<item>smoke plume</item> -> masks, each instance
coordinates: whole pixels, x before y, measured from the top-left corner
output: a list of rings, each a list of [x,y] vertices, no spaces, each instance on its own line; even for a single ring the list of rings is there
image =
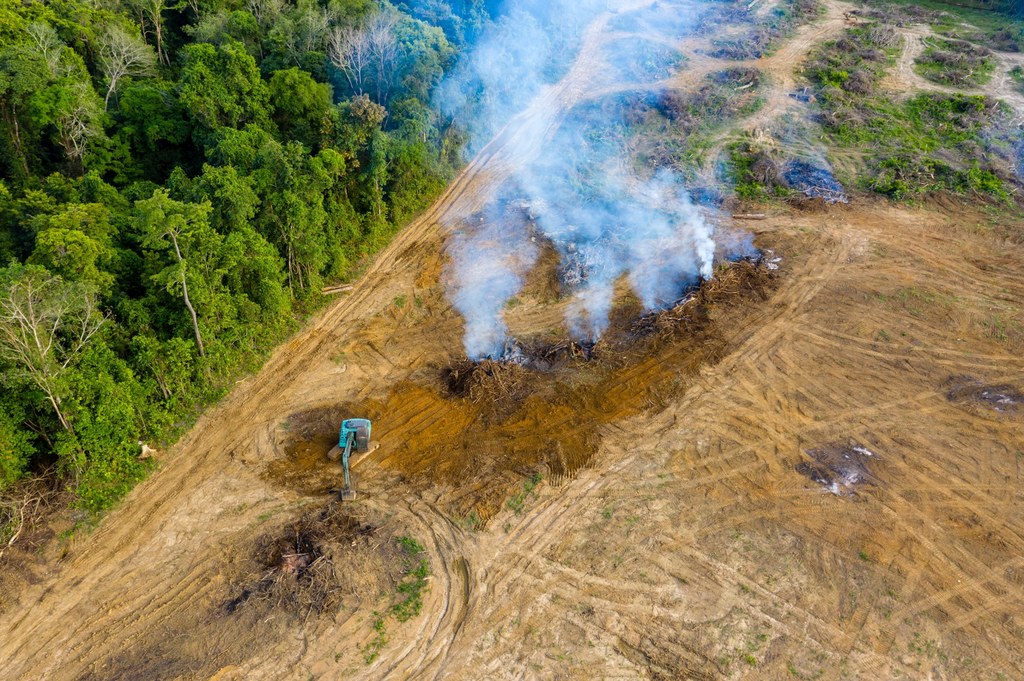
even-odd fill
[[[591,20],[623,19],[604,13],[613,2],[511,0],[507,13],[480,40],[439,89],[439,107],[471,135],[470,152],[477,153],[507,126],[497,152],[514,167],[506,188],[513,187],[540,234],[529,234],[527,225],[499,220],[494,206],[476,225],[466,222],[464,215],[451,225],[449,295],[466,322],[464,345],[470,358],[507,357],[511,350],[502,313],[507,301],[517,293],[538,255],[537,237],[548,240],[561,257],[561,279],[574,295],[567,309],[567,327],[577,340],[595,343],[607,329],[615,284],[624,276],[647,311],[670,307],[693,285],[711,276],[715,246],[712,230],[694,206],[679,174],[667,169],[646,170],[630,160],[627,146],[628,110],[613,96],[586,100],[588,90],[608,86],[609,72],[642,72],[645,64],[630,65],[651,52],[637,49],[636,41],[617,39],[583,45],[585,28]],[[659,59],[652,80],[663,79],[666,59]]]

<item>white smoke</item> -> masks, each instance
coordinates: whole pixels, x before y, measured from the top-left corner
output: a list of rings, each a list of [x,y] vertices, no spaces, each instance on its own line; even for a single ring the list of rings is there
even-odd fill
[[[523,152],[510,154],[519,163],[512,182],[535,214],[536,226],[561,255],[562,280],[575,289],[567,314],[567,327],[578,340],[594,342],[607,330],[615,283],[624,275],[647,311],[672,306],[690,287],[711,276],[715,245],[710,227],[692,203],[679,174],[666,170],[648,174],[630,167],[624,143],[622,108],[582,104],[559,116],[551,110],[539,118],[555,123],[554,133],[536,130],[517,138]],[[493,135],[523,110],[544,105],[544,88],[566,71],[588,19],[596,16],[613,2],[512,0],[510,10],[480,41],[439,90],[439,105],[458,123],[471,132],[473,152],[482,148]],[[501,356],[507,350],[507,329],[502,315],[506,302],[520,290],[524,277],[537,259],[537,248],[520,222],[497,219],[494,213],[478,224],[454,224],[448,252],[451,259],[449,294],[466,321],[465,350],[472,359]],[[620,64],[637,54],[626,40],[604,41],[604,62]]]

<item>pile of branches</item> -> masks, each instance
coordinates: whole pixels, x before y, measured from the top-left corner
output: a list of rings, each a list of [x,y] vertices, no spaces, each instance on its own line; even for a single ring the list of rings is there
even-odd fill
[[[444,381],[450,393],[455,396],[464,397],[475,403],[481,402],[518,401],[530,393],[533,382],[531,372],[521,364],[517,362],[487,359],[479,361],[466,359],[452,362],[443,371]]]
[[[277,533],[267,535],[257,542],[253,558],[258,571],[247,576],[236,597],[224,604],[225,609],[230,615],[243,607],[260,603],[276,608],[283,607],[295,614],[321,613],[334,608],[339,604],[344,584],[347,580],[344,562],[337,559],[344,546],[353,545],[356,538],[373,536],[378,528],[363,523],[342,511],[337,503],[333,503],[320,510],[311,512]]]
[[[931,66],[937,70],[924,74],[934,81],[959,87],[966,87],[980,85],[983,74],[993,69],[992,52],[986,48],[977,46],[967,42],[954,40],[937,39],[918,60],[922,65]]]
[[[57,478],[51,471],[32,479],[21,482],[0,494],[0,558],[20,541],[33,532],[33,528],[38,527],[55,507],[65,493],[57,483]]]
[[[642,337],[647,336],[679,332],[691,333],[702,327],[707,318],[706,311],[698,304],[698,294],[691,294],[682,299],[669,309],[645,314],[632,323],[630,330],[631,334]]]
[[[552,365],[568,360],[583,360],[588,361],[596,358],[596,352],[600,343],[592,343],[570,340],[565,340],[554,343],[536,344],[524,346],[523,351],[529,361]]]
[[[665,335],[682,333],[692,335],[704,328],[709,320],[709,311],[713,306],[743,295],[754,294],[764,297],[767,285],[774,276],[758,258],[741,260],[730,264],[728,268],[719,271],[712,279],[706,280],[696,289],[679,301],[671,308],[642,316],[631,325],[630,332],[636,336]]]

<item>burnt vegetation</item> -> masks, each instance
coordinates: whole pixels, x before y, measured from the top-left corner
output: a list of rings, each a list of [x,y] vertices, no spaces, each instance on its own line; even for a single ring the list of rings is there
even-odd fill
[[[874,484],[877,480],[871,470],[871,462],[877,458],[875,454],[858,442],[832,443],[806,451],[807,459],[800,462],[795,466],[795,470],[821,486],[827,491],[838,496],[848,496],[855,495],[858,488],[866,484]]]
[[[944,386],[948,400],[970,409],[994,412],[1001,414],[1015,414],[1024,412],[1024,393],[1015,385],[1002,383],[998,384],[992,384],[970,375],[952,376],[946,380]]]

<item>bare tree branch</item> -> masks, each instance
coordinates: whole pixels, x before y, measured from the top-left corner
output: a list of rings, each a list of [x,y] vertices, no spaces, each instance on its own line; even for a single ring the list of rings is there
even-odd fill
[[[62,65],[62,55],[65,44],[60,40],[55,31],[49,24],[41,22],[32,22],[25,28],[37,52],[45,60],[51,76],[55,78],[66,74],[66,69]]]
[[[169,64],[169,60],[163,48],[163,20],[162,13],[167,7],[167,0],[123,0],[126,5],[137,12],[141,20],[139,24],[143,26],[144,32],[148,25],[155,41],[155,48],[158,61],[163,64]]]
[[[351,28],[343,29],[336,28],[330,35],[328,46],[328,56],[332,64],[345,75],[351,90],[358,95],[364,94],[363,90],[364,82],[372,60],[370,42],[367,32]]]
[[[392,12],[380,12],[366,30],[370,53],[374,62],[376,73],[377,103],[384,105],[390,90],[392,77],[394,70],[394,63],[398,53],[398,45],[394,30],[397,23],[397,15]]]
[[[95,293],[87,287],[74,283],[68,283],[40,268],[26,268],[0,288],[0,356],[11,362],[15,368],[13,373],[27,379],[45,393],[64,430],[71,430],[71,424],[61,408],[59,384],[61,376],[73,363],[106,320],[98,311]]]
[[[109,108],[109,98],[115,93],[119,81],[126,76],[139,76],[147,74],[151,71],[156,61],[156,57],[151,48],[142,41],[114,25],[102,35],[100,42],[99,65],[108,81],[108,88],[104,100],[104,109]]]
[[[73,96],[64,111],[61,112],[56,121],[57,139],[70,163],[79,169],[89,141],[102,131],[96,122],[100,113],[97,99],[89,84],[85,82],[75,82],[70,87]]]

